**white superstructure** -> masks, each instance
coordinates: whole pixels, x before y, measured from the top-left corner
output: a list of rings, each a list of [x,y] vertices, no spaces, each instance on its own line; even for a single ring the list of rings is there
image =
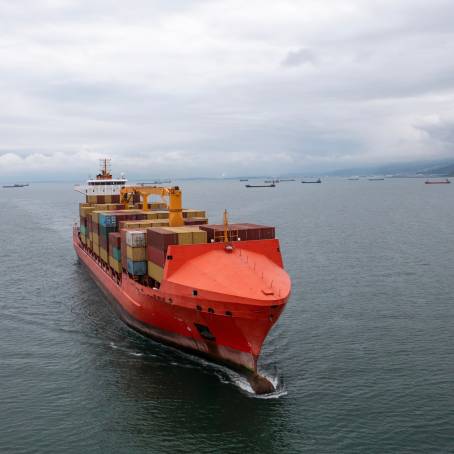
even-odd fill
[[[101,172],[93,179],[88,179],[85,185],[75,185],[74,190],[87,196],[94,195],[120,195],[120,189],[125,186],[128,180],[124,177],[123,173],[119,178],[113,178],[110,172],[110,159],[101,159]]]

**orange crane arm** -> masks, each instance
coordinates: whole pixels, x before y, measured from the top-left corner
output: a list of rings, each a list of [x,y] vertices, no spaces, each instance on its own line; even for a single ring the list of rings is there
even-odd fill
[[[157,195],[163,197],[168,197],[169,201],[168,205],[169,209],[169,225],[173,227],[182,226],[184,225],[182,213],[182,193],[179,187],[163,187],[153,186],[149,187],[145,186],[126,186],[120,189],[120,201],[123,203],[128,201],[128,194],[139,194],[142,198],[143,208],[145,211],[149,211],[148,204],[148,197],[151,195]]]

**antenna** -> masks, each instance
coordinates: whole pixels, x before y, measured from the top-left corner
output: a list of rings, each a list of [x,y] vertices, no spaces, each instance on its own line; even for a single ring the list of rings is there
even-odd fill
[[[97,176],[97,179],[110,179],[112,178],[111,171],[111,159],[109,158],[102,158],[104,159],[100,159],[100,172]]]
[[[224,227],[224,242],[227,243],[228,241],[228,213],[226,208],[224,211],[223,221]]]

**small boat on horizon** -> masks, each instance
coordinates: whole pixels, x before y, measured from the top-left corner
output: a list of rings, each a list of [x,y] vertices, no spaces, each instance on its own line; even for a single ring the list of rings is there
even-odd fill
[[[29,186],[28,182],[27,184],[19,184],[7,185],[3,185],[3,188],[20,188]]]
[[[273,182],[272,184],[262,185],[252,185],[248,184],[244,186],[247,188],[259,188],[270,187],[274,187],[276,186]]]
[[[449,179],[446,178],[445,180],[434,180],[436,181],[427,180],[426,179],[425,184],[449,184],[451,183]]]
[[[351,177],[346,179],[349,181],[358,181],[361,179],[358,177]]]
[[[322,183],[321,179],[319,178],[316,180],[302,180],[301,183],[310,184],[318,184]]]
[[[247,179],[241,179],[238,181],[242,182],[246,182],[249,180]]]
[[[368,178],[369,181],[383,181],[386,179],[383,177],[371,177],[373,178]]]

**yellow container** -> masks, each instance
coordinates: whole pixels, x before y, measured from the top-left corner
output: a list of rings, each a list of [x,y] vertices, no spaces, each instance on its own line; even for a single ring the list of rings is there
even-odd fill
[[[99,246],[99,236],[97,232],[93,232],[93,242],[98,244]]]
[[[127,258],[133,261],[146,261],[146,248],[142,248],[127,246]]]
[[[101,259],[102,260],[106,263],[108,263],[108,253],[104,248],[100,247],[99,250],[99,255]]]
[[[164,269],[150,261],[148,261],[148,275],[155,280],[159,282],[161,282],[163,277],[163,273]]]
[[[178,236],[178,244],[183,245],[194,244],[207,243],[207,236],[206,232],[202,231],[196,226],[183,226],[181,227],[166,227],[166,229],[177,234]]]
[[[186,218],[197,218],[199,217],[203,218],[207,216],[206,215],[205,211],[192,209],[183,209],[183,217]]]
[[[167,220],[163,219],[146,219],[148,220],[128,221],[123,224],[123,228],[146,228],[153,227],[168,226],[169,222]]]
[[[187,244],[192,244],[192,232],[191,232],[185,227],[169,227],[168,229],[177,234],[178,238],[178,244],[182,245]]]
[[[149,208],[153,210],[165,210],[168,208],[166,203],[162,202],[151,202],[153,203],[149,203]]]
[[[154,219],[168,219],[169,217],[169,212],[167,211],[155,211],[152,213],[156,214],[156,218]]]
[[[99,244],[95,242],[93,242],[92,250],[99,258],[100,252]]]
[[[140,228],[142,223],[146,221],[140,221],[135,220],[137,221],[122,221],[121,224],[122,227],[120,228]]]
[[[80,234],[81,242],[85,245],[87,244],[87,240],[85,235],[84,234]]]
[[[207,243],[207,232],[202,230],[195,230],[192,232],[193,242],[192,244],[200,244]]]
[[[121,273],[122,272],[121,263],[111,256],[109,256],[109,264],[117,273]]]
[[[92,220],[94,223],[98,224],[99,222],[99,213],[103,212],[102,211],[96,210],[91,212]]]
[[[83,213],[83,209],[89,207],[91,207],[91,205],[87,203],[79,203],[79,212],[80,216],[86,216]]]

